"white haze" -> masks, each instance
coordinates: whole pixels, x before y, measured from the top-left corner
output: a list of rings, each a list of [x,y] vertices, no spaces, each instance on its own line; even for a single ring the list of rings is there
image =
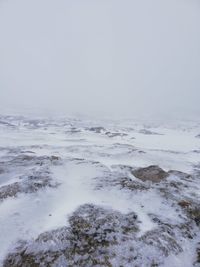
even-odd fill
[[[191,117],[200,115],[200,1],[197,0],[103,0],[0,0],[0,102],[1,110],[6,109],[24,110],[28,108],[40,111],[104,115],[126,116],[130,117],[150,115],[162,117],[186,116]]]

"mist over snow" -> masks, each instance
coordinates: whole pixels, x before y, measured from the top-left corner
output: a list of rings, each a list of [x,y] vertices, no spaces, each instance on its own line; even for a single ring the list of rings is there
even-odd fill
[[[111,116],[143,117],[148,116],[165,118],[182,117],[198,117],[200,113],[200,2],[196,0],[143,0],[139,1],[131,0],[120,1],[116,0],[70,0],[0,0],[0,104],[1,110],[12,110],[21,111],[29,109],[37,110],[37,112],[49,112],[76,113],[102,116],[106,115]]]
[[[200,0],[35,0],[0,0],[0,267],[7,267],[101,267],[200,267],[200,81]]]

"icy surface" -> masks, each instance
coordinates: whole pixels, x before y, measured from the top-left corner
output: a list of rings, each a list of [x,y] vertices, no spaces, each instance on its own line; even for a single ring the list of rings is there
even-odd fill
[[[200,266],[199,244],[200,240],[199,228],[200,220],[200,139],[196,137],[200,134],[200,124],[196,122],[183,122],[175,124],[145,123],[130,121],[91,121],[87,119],[68,118],[52,119],[32,119],[19,116],[1,116],[0,122],[0,261],[2,266],[27,266],[32,263],[36,266],[86,266],[154,266],[186,267]],[[158,169],[163,175],[154,180],[148,172],[148,166],[152,166],[155,173]],[[144,172],[145,169],[145,180],[134,174]]]

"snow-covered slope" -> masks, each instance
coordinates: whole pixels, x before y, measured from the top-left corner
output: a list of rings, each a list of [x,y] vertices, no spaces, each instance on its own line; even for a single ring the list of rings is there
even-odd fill
[[[200,220],[200,139],[200,125],[196,122],[180,122],[176,124],[144,123],[130,121],[94,121],[70,118],[54,119],[33,119],[16,116],[1,116],[0,121],[0,256],[1,266],[136,266],[161,266],[180,267],[200,266],[200,236],[199,232]],[[164,176],[155,181],[155,176],[159,174],[159,170]],[[153,177],[151,168],[143,169],[153,165]],[[136,173],[143,173],[138,177]]]

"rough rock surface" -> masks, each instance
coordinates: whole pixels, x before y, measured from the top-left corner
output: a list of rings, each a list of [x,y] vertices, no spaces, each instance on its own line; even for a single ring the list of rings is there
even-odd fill
[[[162,169],[158,166],[154,165],[143,168],[140,168],[132,171],[132,174],[137,178],[145,182],[146,181],[150,181],[156,183],[161,181],[166,178],[169,174]]]
[[[131,266],[135,267],[140,266],[158,266],[171,252],[175,255],[182,252],[181,242],[178,237],[180,233],[185,231],[187,225],[171,226],[157,219],[158,227],[154,230],[149,231],[142,236],[138,236],[139,226],[140,222],[138,220],[137,215],[133,212],[126,214],[122,214],[119,212],[90,204],[85,204],[78,209],[69,217],[69,227],[63,227],[40,235],[35,240],[27,241],[20,241],[10,254],[6,258],[2,267],[25,267],[32,266],[36,267],[51,266],[78,266],[82,267],[87,266]],[[191,232],[187,227],[187,233]],[[122,253],[119,253],[120,249]]]
[[[16,182],[11,182],[8,184],[0,186],[0,201],[10,197],[15,197],[21,193],[33,193],[37,191],[46,187],[51,187],[53,188],[58,186],[59,184],[52,179],[50,169],[49,171],[49,166],[59,164],[60,158],[54,155],[49,157],[47,156],[42,156],[38,157],[34,155],[26,155],[22,155],[16,156],[6,161],[0,162],[0,170],[2,170],[0,173],[3,174],[9,172],[13,168],[23,168],[23,173]]]
[[[155,132],[145,129],[142,129],[138,132],[145,135],[162,135],[162,134]]]
[[[70,227],[66,227],[42,234],[36,239],[29,242],[21,241],[14,251],[8,255],[3,264],[4,267],[14,266],[12,267],[45,266],[112,266],[111,261],[116,255],[111,249],[112,246],[116,246],[121,242],[126,242],[129,238],[129,234],[133,238],[136,234],[138,230],[137,214],[131,213],[124,215],[118,212],[89,204],[82,206],[69,218]]]
[[[106,131],[104,127],[98,126],[99,127],[95,127],[87,128],[89,131],[97,133],[101,133]]]
[[[50,176],[51,175],[47,173],[46,175],[39,173],[36,174],[31,176],[30,176],[24,179],[20,182],[11,183],[11,184],[0,187],[0,200],[3,200],[9,197],[16,197],[18,194],[23,193],[32,193],[36,192],[41,189],[47,187],[51,187],[53,188],[58,186],[58,183],[55,183]]]

